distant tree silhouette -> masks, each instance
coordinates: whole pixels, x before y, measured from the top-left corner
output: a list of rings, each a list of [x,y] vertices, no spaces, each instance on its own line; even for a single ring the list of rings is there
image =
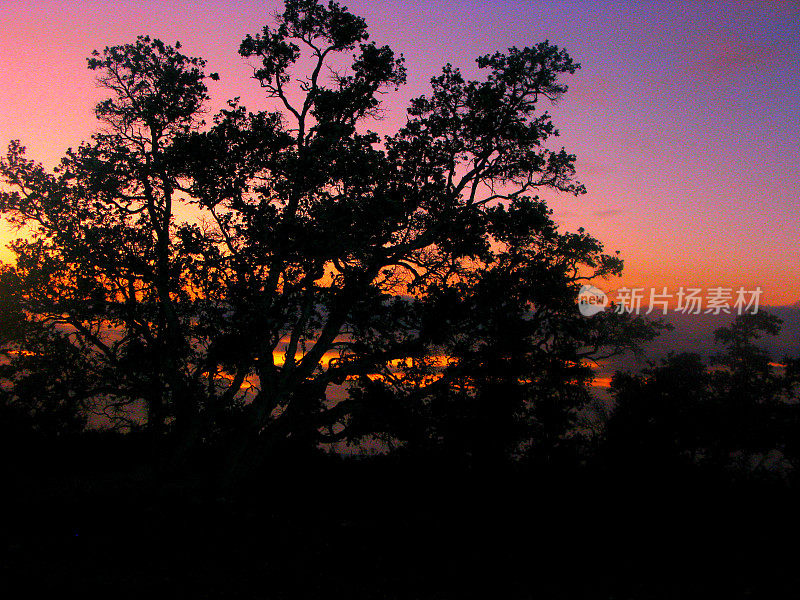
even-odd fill
[[[714,397],[709,370],[699,355],[690,353],[672,354],[638,374],[617,372],[612,379],[611,388],[617,403],[606,428],[607,444],[607,459],[617,466],[652,472],[661,472],[692,464],[707,441],[706,437],[714,417],[713,410]]]
[[[715,384],[719,413],[719,428],[711,432],[717,445],[718,460],[724,463],[732,459],[740,464],[758,465],[760,460],[770,454],[783,456],[786,449],[786,440],[781,431],[784,426],[783,421],[796,409],[789,402],[797,403],[799,396],[792,398],[785,369],[779,369],[769,352],[757,346],[757,341],[764,335],[774,336],[780,332],[781,320],[766,310],[753,314],[741,315],[728,327],[715,330],[715,340],[725,347],[725,352],[712,358],[712,363],[722,368],[715,372]]]
[[[592,375],[580,361],[620,350],[654,333],[640,321],[608,314],[588,320],[578,315],[574,300],[581,280],[619,274],[623,264],[586,233],[559,234],[544,204],[532,194],[540,187],[578,195],[585,190],[574,179],[574,155],[545,146],[558,132],[539,104],[557,99],[567,90],[560,78],[578,68],[567,53],[548,43],[478,58],[486,78],[469,82],[450,64],[432,82],[433,94],[412,100],[405,127],[383,140],[360,125],[380,114],[380,94],[405,82],[403,58],[369,41],[365,22],[334,2],[288,0],[275,26],[243,40],[239,54],[257,63],[254,72],[274,111],[251,112],[234,100],[205,127],[201,117],[207,96],[205,62],[149,37],[94,53],[87,63],[111,97],[96,106],[102,128],[86,143],[68,152],[54,174],[25,158],[23,146],[12,141],[0,172],[14,190],[0,194],[0,211],[31,234],[15,242],[16,266],[3,271],[3,281],[32,334],[15,338],[15,356],[5,368],[14,403],[70,401],[125,421],[142,406],[142,423],[159,454],[179,462],[199,444],[217,440],[231,444],[231,464],[245,469],[260,460],[265,446],[282,439],[299,448],[372,434],[431,440],[467,414],[464,434],[489,457],[526,438],[513,431],[521,420],[539,429],[527,434],[554,446]],[[340,403],[328,396],[330,386],[349,382],[349,396]],[[336,55],[354,53],[348,69],[327,70]],[[35,377],[53,382],[48,386],[34,387]]]
[[[607,459],[614,463],[657,473],[679,466],[696,465],[739,475],[768,474],[776,475],[786,469],[788,459],[797,464],[795,437],[797,431],[798,391],[795,369],[796,360],[784,359],[784,364],[775,363],[767,351],[756,344],[762,335],[778,335],[781,320],[764,310],[757,313],[737,316],[731,325],[715,331],[715,340],[724,346],[725,351],[712,357],[708,367],[697,354],[673,354],[639,374],[617,372],[611,382],[617,406],[607,426]]]

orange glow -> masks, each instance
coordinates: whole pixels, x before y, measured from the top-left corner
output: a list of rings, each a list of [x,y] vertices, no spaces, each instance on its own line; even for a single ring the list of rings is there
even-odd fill
[[[606,388],[611,388],[611,382],[612,378],[607,376],[603,376],[594,378],[592,385],[593,387]]]

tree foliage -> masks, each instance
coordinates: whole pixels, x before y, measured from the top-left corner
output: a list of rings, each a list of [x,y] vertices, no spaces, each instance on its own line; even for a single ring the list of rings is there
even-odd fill
[[[736,472],[740,475],[788,476],[787,466],[797,466],[799,457],[795,440],[798,420],[798,398],[797,359],[784,358],[777,363],[759,343],[761,336],[779,334],[781,320],[767,311],[738,316],[728,327],[718,328],[713,336],[725,351],[712,357],[708,364],[698,355],[690,353],[672,354],[639,374],[617,372],[611,384],[618,404],[608,426],[608,451],[613,463],[634,463],[640,469],[654,473],[689,465]]]
[[[369,40],[365,22],[334,2],[289,0],[274,24],[243,40],[239,54],[255,63],[254,78],[265,92],[269,109],[252,113],[234,99],[207,124],[202,120],[207,95],[205,62],[148,36],[94,53],[87,63],[111,96],[96,106],[101,129],[79,148],[69,151],[53,174],[26,158],[21,144],[12,142],[0,170],[10,189],[0,195],[2,214],[31,233],[13,243],[17,264],[2,271],[2,284],[25,335],[7,335],[4,392],[7,402],[57,404],[67,398],[81,408],[129,425],[138,408],[155,444],[181,456],[203,442],[231,437],[233,461],[256,460],[265,444],[287,439],[302,447],[378,434],[419,448],[466,438],[486,441],[480,455],[506,454],[511,447],[558,446],[593,376],[585,361],[623,350],[655,333],[640,321],[613,314],[583,319],[574,307],[578,288],[585,279],[619,275],[623,262],[585,232],[560,233],[536,189],[552,189],[578,195],[585,190],[575,179],[575,155],[548,146],[558,133],[543,105],[567,92],[563,77],[579,68],[566,52],[548,43],[478,58],[484,78],[471,81],[449,64],[431,81],[432,93],[412,101],[404,128],[382,139],[368,128],[369,119],[380,115],[382,94],[405,83],[404,58]],[[47,392],[27,394],[34,376],[48,378]],[[348,69],[326,70],[336,56],[352,56]]]

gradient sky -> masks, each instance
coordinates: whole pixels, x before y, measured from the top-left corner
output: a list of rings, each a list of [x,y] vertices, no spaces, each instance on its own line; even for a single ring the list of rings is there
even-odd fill
[[[386,102],[387,117],[373,128],[387,134],[403,123],[408,98],[427,92],[429,80],[446,61],[476,75],[474,57],[512,46],[532,45],[546,39],[568,50],[583,67],[570,81],[570,93],[551,111],[562,134],[560,143],[578,155],[578,174],[590,192],[579,198],[547,195],[557,220],[569,231],[582,226],[626,258],[626,275],[605,288],[627,286],[763,287],[765,304],[800,303],[800,41],[800,5],[799,1],[655,2],[624,3],[548,1],[342,2],[368,22],[372,39],[405,54],[410,83]],[[268,107],[246,63],[236,54],[243,35],[258,31],[282,5],[278,2],[99,2],[0,2],[0,74],[0,144],[20,138],[32,157],[52,168],[67,147],[79,145],[96,128],[92,108],[102,95],[84,61],[92,49],[131,42],[142,33],[173,43],[180,39],[185,53],[208,59],[208,70],[220,72],[220,82],[209,82],[214,108],[237,95],[252,110]]]

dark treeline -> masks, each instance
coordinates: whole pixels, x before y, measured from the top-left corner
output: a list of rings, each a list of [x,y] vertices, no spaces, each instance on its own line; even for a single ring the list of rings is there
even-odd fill
[[[243,40],[240,50],[265,94],[267,110],[249,111],[235,99],[206,122],[209,75],[203,61],[149,36],[93,53],[88,64],[109,96],[95,108],[101,129],[48,173],[14,140],[1,164],[0,212],[22,235],[10,244],[16,263],[0,267],[0,439],[6,510],[1,577],[30,596],[70,592],[102,597],[283,598],[601,598],[780,597],[797,589],[795,518],[800,480],[800,365],[797,357],[770,357],[759,342],[779,332],[780,322],[766,311],[742,316],[716,333],[719,351],[711,361],[675,353],[642,371],[615,374],[609,404],[596,395],[593,364],[639,350],[667,326],[616,309],[582,317],[575,302],[582,285],[622,274],[623,260],[583,230],[561,232],[537,189],[581,195],[573,154],[548,147],[559,134],[544,106],[568,91],[563,79],[580,68],[566,52],[546,42],[480,57],[481,79],[468,80],[449,63],[431,82],[431,94],[412,100],[405,127],[383,139],[367,127],[381,112],[381,97],[406,82],[403,58],[369,40],[365,22],[334,2],[288,0],[276,23]]]
[[[560,436],[556,444],[544,437],[520,454],[516,427],[486,429],[483,404],[425,416],[427,429],[438,433],[375,455],[343,454],[288,442],[273,446],[259,468],[232,486],[220,474],[226,470],[222,441],[198,448],[179,470],[167,469],[151,455],[147,431],[81,430],[77,416],[50,415],[39,423],[35,415],[3,414],[4,481],[9,502],[3,577],[12,585],[21,585],[35,593],[59,593],[65,589],[123,598],[152,594],[207,598],[458,598],[462,597],[551,598],[774,597],[792,593],[800,583],[796,568],[798,453],[797,359],[776,363],[755,343],[759,335],[777,333],[777,320],[764,312],[739,318],[716,333],[721,352],[707,363],[692,353],[674,354],[640,373],[616,373],[612,386],[614,402],[605,419],[593,422],[599,429]],[[486,388],[484,402],[513,403],[495,383]]]

